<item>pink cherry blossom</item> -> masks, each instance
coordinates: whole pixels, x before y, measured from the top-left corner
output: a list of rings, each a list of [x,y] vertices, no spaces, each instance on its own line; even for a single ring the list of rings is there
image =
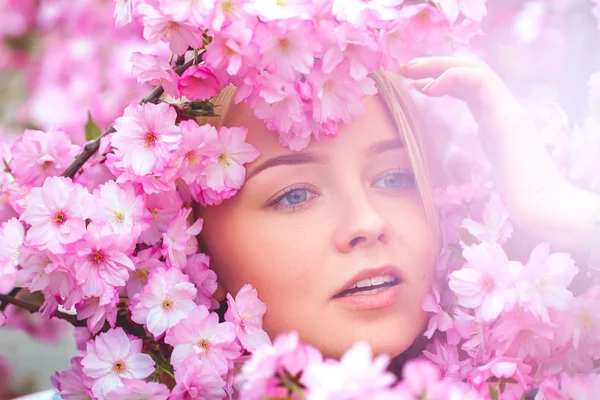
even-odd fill
[[[94,380],[91,388],[92,394],[100,399],[109,399],[108,394],[115,389],[124,386],[126,379],[144,379],[154,372],[154,362],[150,356],[141,352],[142,348],[142,340],[128,336],[121,327],[99,334],[95,340],[90,340],[87,344],[86,353],[81,362],[84,374]]]
[[[203,66],[192,66],[183,73],[177,82],[177,86],[181,94],[191,100],[205,101],[216,95],[220,88],[220,85],[217,77],[211,70]]]
[[[223,152],[224,148],[223,144],[219,141],[215,127],[211,125],[207,124],[200,126],[193,120],[186,120],[179,124],[182,134],[182,141],[179,147],[173,156],[171,161],[172,175],[181,177],[188,184],[195,182],[204,171],[205,164],[213,163],[218,161],[218,156]]]
[[[56,255],[47,251],[41,251],[28,247],[25,248],[20,257],[20,265],[22,268],[20,272],[22,281],[28,287],[30,291],[42,291],[51,295],[65,298],[71,294],[76,284],[74,271],[68,267],[63,255]]]
[[[159,337],[169,329],[188,316],[195,307],[194,299],[196,295],[196,290],[193,284],[188,281],[188,277],[176,268],[165,269],[157,268],[150,275],[147,283],[139,294],[135,295],[131,300],[132,319],[137,323],[144,324],[155,337]]]
[[[192,360],[184,363],[180,369],[176,370],[175,375],[177,383],[172,392],[170,399],[175,400],[185,400],[189,399],[204,400],[217,400],[225,398],[224,388],[225,382],[215,371],[207,367],[201,362],[197,360]]]
[[[178,89],[177,84],[179,78],[172,67],[164,57],[150,54],[144,54],[139,52],[135,52],[131,55],[132,73],[137,79],[138,83],[148,83],[155,86],[161,85],[166,93],[175,98],[179,98],[180,94]]]
[[[129,278],[126,285],[126,291],[127,295],[130,299],[140,292],[147,283],[150,273],[157,268],[166,268],[166,264],[160,260],[161,255],[160,250],[154,247],[152,247],[139,251],[136,256],[131,257],[136,269],[129,273]]]
[[[539,321],[539,319],[529,313],[523,312],[503,313],[501,320],[491,329],[491,341],[496,355],[500,355],[524,359],[529,356],[536,360],[545,360],[550,357],[554,344],[552,340],[554,337],[554,326],[550,324]]]
[[[150,226],[151,220],[151,215],[145,206],[145,200],[143,196],[136,194],[134,187],[130,184],[119,185],[113,181],[109,181],[98,188],[94,193],[98,201],[97,213],[95,221],[108,221],[113,229],[115,234],[120,235],[125,241],[125,238],[136,240],[144,229]]]
[[[26,207],[20,219],[31,225],[26,235],[28,243],[41,249],[47,249],[56,254],[65,253],[66,247],[82,238],[86,230],[85,220],[94,214],[95,205],[93,196],[80,184],[73,184],[70,179],[61,177],[51,177],[46,180],[41,188],[33,188],[26,198]]]
[[[174,181],[166,179],[163,173],[153,172],[155,173],[142,176],[137,175],[126,167],[124,162],[120,160],[116,154],[111,153],[107,155],[105,164],[112,174],[117,177],[115,181],[119,184],[124,184],[130,182],[136,185],[140,185],[144,193],[149,194],[157,194],[174,193],[176,186]]]
[[[62,399],[67,400],[75,400],[90,399],[92,398],[91,385],[91,380],[83,374],[81,360],[82,362],[83,357],[73,357],[71,360],[71,368],[61,373],[57,373],[50,378],[51,382],[56,388]]]
[[[80,150],[79,146],[73,145],[70,139],[62,130],[51,129],[46,132],[34,130],[27,130],[15,140],[10,151],[12,158],[10,165],[11,171],[18,180],[20,184],[31,186],[38,186],[42,184],[47,177],[60,175],[71,163]]]
[[[449,287],[458,296],[458,304],[475,309],[477,314],[485,321],[493,321],[503,310],[508,311],[516,304],[516,295],[515,282],[522,268],[521,263],[509,261],[503,250],[499,245],[491,243],[483,243],[464,248],[463,255],[468,262],[461,270],[452,272],[449,277]]]
[[[161,172],[167,164],[172,153],[176,150],[181,139],[181,132],[175,124],[176,112],[171,106],[165,103],[155,104],[146,103],[142,105],[131,105],[124,111],[124,116],[117,119],[114,126],[116,131],[111,138],[111,145],[115,147],[117,152],[121,159],[124,167],[129,168],[134,174],[141,176],[156,172]]]
[[[572,377],[564,373],[561,376],[561,391],[563,392],[566,399],[583,399],[595,397],[600,390],[600,375],[597,371],[586,374],[579,374]]]
[[[186,362],[200,360],[207,367],[214,369],[217,374],[222,375],[227,372],[228,364],[241,354],[241,350],[236,341],[235,326],[229,322],[219,323],[218,314],[210,313],[205,306],[199,305],[191,312],[189,316],[167,331],[165,342],[175,347],[170,360],[176,370],[181,370]]]
[[[332,13],[338,20],[346,21],[357,28],[363,28],[366,24],[377,25],[377,21],[393,20],[398,18],[398,11],[404,0],[378,0],[365,2],[360,0],[333,0]]]
[[[473,367],[473,361],[470,357],[463,360],[459,360],[459,353],[457,345],[443,344],[437,336],[433,342],[429,344],[423,352],[424,356],[435,364],[440,370],[443,378],[451,378],[457,381],[463,381],[471,371]]]
[[[113,298],[108,302],[101,298],[95,297],[87,298],[76,305],[77,313],[77,318],[80,320],[85,320],[88,329],[90,333],[95,334],[101,330],[107,321],[111,328],[115,327],[117,315],[117,304],[119,301],[119,297],[115,290]],[[105,293],[102,297],[107,297]]]
[[[113,17],[115,18],[115,23],[117,27],[121,27],[128,24],[132,22],[132,4],[133,0],[115,0],[115,6],[114,13]]]
[[[163,244],[162,253],[167,259],[167,265],[179,268],[184,267],[187,263],[187,256],[196,253],[198,246],[196,237],[202,229],[203,220],[199,217],[190,227],[188,218],[192,210],[187,208],[182,208],[173,218],[169,224],[167,230],[163,235]]]
[[[135,269],[133,262],[128,255],[131,244],[123,241],[116,235],[108,223],[100,222],[91,222],[82,240],[77,243],[76,250],[77,259],[76,261],[75,276],[83,296],[100,296],[106,291],[110,292],[113,287],[125,286],[130,271]]]
[[[308,79],[313,87],[313,109],[312,118],[318,122],[324,123],[330,120],[340,120],[347,123],[354,118],[364,114],[364,108],[360,102],[364,95],[374,95],[377,91],[371,78],[366,78],[362,81],[358,82],[340,71],[342,68],[334,72],[326,73],[319,69],[315,69]]]
[[[442,380],[441,373],[438,367],[427,361],[418,359],[409,361],[403,368],[403,381],[399,383],[399,388],[411,397],[407,398],[421,398],[442,399],[447,397],[450,387],[449,382]]]
[[[299,19],[308,20],[313,16],[315,6],[311,0],[294,0],[282,2],[275,0],[251,0],[243,3],[244,11],[250,15],[254,15],[265,21]]]
[[[242,186],[245,180],[245,169],[243,165],[252,161],[257,158],[259,154],[255,147],[245,142],[247,132],[247,128],[232,128],[222,127],[219,132],[219,138],[225,149],[218,158],[218,162],[208,164],[205,171],[206,175],[206,183],[207,187],[218,192],[225,191],[228,189],[237,190]]]
[[[487,14],[486,5],[485,7],[486,0],[438,0],[438,3],[451,22],[455,22],[460,12],[467,18],[477,21],[479,21]]]
[[[240,389],[240,397],[246,400],[257,400],[271,396],[285,396],[289,390],[283,388],[281,384],[281,377],[287,373],[291,376],[297,375],[311,364],[319,364],[323,362],[322,356],[319,351],[311,346],[300,343],[297,332],[290,332],[276,337],[272,345],[266,345],[259,348],[242,368],[242,373],[236,377],[237,385]]]
[[[344,354],[338,363],[333,362],[313,363],[307,365],[302,376],[303,382],[311,394],[308,398],[321,399],[348,398],[346,397],[367,398],[370,394],[389,387],[395,380],[394,375],[386,370],[389,363],[389,356],[383,355],[374,358],[370,346],[365,342],[359,342]]]
[[[242,75],[243,71],[244,61],[247,58],[253,57],[256,51],[255,44],[250,42],[254,31],[241,22],[235,21],[230,24],[226,27],[214,38],[214,42],[208,47],[203,58],[212,71],[225,70],[230,75]]]
[[[435,287],[433,287],[431,293],[424,298],[422,306],[423,310],[434,314],[430,316],[428,326],[426,332],[424,333],[428,338],[432,337],[436,330],[444,332],[455,326],[452,317],[448,314],[447,310],[442,309],[440,305],[440,295],[439,290]]]
[[[123,380],[125,386],[118,387],[107,395],[107,398],[114,400],[166,400],[169,398],[170,392],[166,385],[156,382],[147,382],[139,380]]]
[[[267,334],[262,329],[262,319],[266,311],[266,306],[263,302],[259,300],[256,290],[250,285],[246,283],[238,292],[235,299],[229,294],[227,294],[228,309],[225,314],[225,320],[235,324],[237,332],[237,336],[244,348],[252,353],[258,348],[265,344],[270,344],[270,340]]]
[[[511,224],[508,221],[508,213],[501,202],[498,194],[494,193],[483,210],[481,223],[472,219],[468,218],[463,221],[462,226],[467,229],[469,233],[481,241],[492,242],[503,244],[512,236],[513,229]]]
[[[600,342],[600,315],[595,307],[600,299],[600,285],[594,285],[587,290],[584,294],[573,299],[570,303],[568,309],[569,313],[563,313],[561,317],[557,319],[572,339],[574,349],[584,348],[590,351],[598,352],[598,345]]]
[[[262,57],[261,65],[261,69],[264,68],[268,71],[277,72],[277,76],[287,79],[295,78],[299,74],[308,74],[313,66],[315,57],[322,50],[320,41],[316,39],[316,33],[313,24],[308,21],[298,21],[296,22],[290,22],[286,25],[278,24],[273,24],[273,26],[266,24],[262,24],[257,27],[255,33],[255,39],[258,44],[260,53]]]
[[[573,295],[568,288],[572,281],[579,271],[570,255],[563,253],[550,254],[549,244],[540,244],[532,251],[529,261],[525,266],[516,284],[520,303],[526,307],[545,322],[550,322],[548,311],[549,308],[553,309],[564,310],[568,308]]]
[[[510,399],[519,399],[531,389],[532,378],[529,375],[532,367],[524,363],[519,359],[503,357],[496,357],[487,364],[475,369],[469,377],[469,381],[481,394],[485,394],[489,393],[489,389],[488,382],[496,382],[501,381],[505,383],[502,393],[503,398]]]
[[[161,11],[173,18],[175,21],[184,22],[186,21],[195,25],[204,25],[204,20],[206,15],[209,14],[211,8],[214,7],[215,0],[203,0],[191,2],[186,1],[182,2],[174,2],[170,0],[160,0],[160,7]]]
[[[186,265],[183,270],[184,273],[189,276],[190,280],[195,286],[197,290],[197,294],[195,300],[194,300],[197,305],[203,305],[210,309],[211,308],[218,308],[218,303],[212,297],[218,286],[216,273],[209,268],[209,256],[202,253],[197,253],[189,257]]]
[[[183,204],[183,200],[178,192],[174,191],[170,191],[166,193],[158,195],[156,194],[149,195],[146,202],[146,206],[152,217],[152,226],[141,234],[140,240],[149,245],[155,245],[162,238],[162,234],[166,231],[169,224],[172,219],[179,211]]]
[[[17,218],[13,218],[1,224],[0,225],[0,293],[7,293],[13,288],[17,275],[17,268],[25,234],[25,230],[22,223]]]
[[[201,48],[203,42],[201,30],[193,26],[186,23],[176,21],[148,3],[138,5],[137,10],[143,18],[144,28],[144,38],[151,43],[156,43],[159,41],[168,42],[171,52],[178,55],[182,55],[190,46],[194,48]]]

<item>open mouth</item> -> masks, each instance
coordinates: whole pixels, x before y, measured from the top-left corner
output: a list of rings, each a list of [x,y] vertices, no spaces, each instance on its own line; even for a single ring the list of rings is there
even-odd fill
[[[402,281],[401,279],[388,275],[364,279],[360,281],[339,293],[334,296],[333,299],[344,297],[367,295],[370,295],[378,293],[388,288],[399,285]]]

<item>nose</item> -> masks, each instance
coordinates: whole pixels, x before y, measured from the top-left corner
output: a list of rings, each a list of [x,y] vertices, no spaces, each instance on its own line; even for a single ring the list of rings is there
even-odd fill
[[[374,205],[364,193],[360,196],[354,196],[342,207],[339,224],[334,233],[334,240],[337,250],[343,253],[347,253],[357,248],[364,247],[369,247],[378,244],[385,244],[389,240],[390,232],[390,227],[385,214]]]

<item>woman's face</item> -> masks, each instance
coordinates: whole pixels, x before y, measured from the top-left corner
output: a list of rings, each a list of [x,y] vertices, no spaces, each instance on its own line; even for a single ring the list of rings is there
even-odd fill
[[[314,141],[303,151],[293,152],[281,146],[273,133],[245,107],[237,107],[230,121],[230,126],[247,126],[247,141],[260,150],[260,157],[247,166],[247,181],[237,195],[218,206],[208,207],[200,211],[204,224],[202,239],[218,277],[220,286],[217,297],[226,292],[234,294],[246,283],[252,284],[267,307],[263,327],[272,338],[280,333],[296,330],[303,341],[320,349],[326,356],[338,358],[357,341],[367,340],[377,353],[398,354],[405,350],[422,331],[428,317],[421,307],[422,300],[430,288],[437,247],[434,233],[428,223],[413,177],[412,167],[399,135],[381,100],[374,96],[365,98],[366,115],[340,127],[338,137]]]

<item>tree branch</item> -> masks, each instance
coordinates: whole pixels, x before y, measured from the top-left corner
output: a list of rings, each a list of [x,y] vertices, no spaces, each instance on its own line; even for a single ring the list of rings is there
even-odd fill
[[[98,151],[100,144],[102,138],[110,134],[115,132],[114,124],[111,124],[99,137],[85,146],[83,151],[79,154],[71,165],[63,172],[62,176],[71,178],[72,179],[83,165]],[[150,94],[141,100],[139,104],[152,103],[157,102],[160,97],[164,92],[163,86],[157,86]],[[193,59],[184,64],[175,68],[175,72],[179,75],[183,74],[189,67],[193,65],[194,61]]]
[[[28,311],[33,314],[39,312],[40,310],[39,306],[35,304],[19,299],[9,294],[8,295],[0,294],[0,301],[5,308],[8,303],[24,309]],[[77,320],[76,316],[64,313],[59,311],[52,317],[64,320],[68,322],[74,326],[84,326],[86,325],[85,321],[81,321]]]
[[[116,132],[112,123],[99,137],[85,146],[83,151],[79,154],[73,162],[62,174],[63,177],[68,177],[72,179],[83,165],[98,151],[102,138],[110,134]],[[15,288],[7,295],[0,295],[0,312],[4,311],[8,304],[19,305],[31,312],[38,312],[40,308],[30,303],[28,303],[16,298],[21,289]],[[156,103],[165,91],[160,84],[147,96],[141,100],[139,104],[152,103]],[[202,58],[195,58],[181,65],[176,66],[174,70],[178,75],[182,75],[187,69],[199,61]],[[60,319],[67,320],[76,326],[81,326],[85,325],[85,321],[79,321],[73,316],[63,313],[58,313],[54,316]],[[31,309],[35,306],[35,310]]]
[[[6,295],[14,298],[21,290],[21,288],[14,288],[8,293],[10,294]],[[8,305],[10,303],[0,301],[0,312],[4,311]]]

